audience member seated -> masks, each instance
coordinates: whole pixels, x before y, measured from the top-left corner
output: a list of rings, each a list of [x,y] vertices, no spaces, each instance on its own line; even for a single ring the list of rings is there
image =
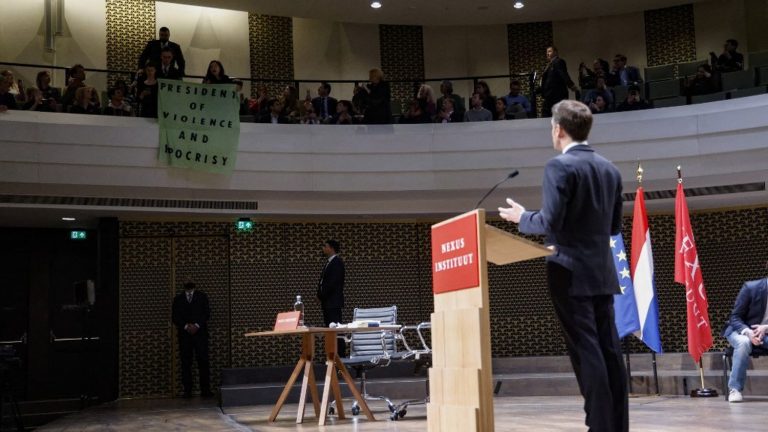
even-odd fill
[[[10,84],[8,80],[4,79],[0,79],[0,112],[4,112],[8,110],[14,110],[18,109],[15,96],[9,92],[10,88]]]
[[[437,108],[435,96],[432,87],[426,84],[422,84],[419,88],[417,94],[417,98],[419,102],[421,109],[424,113],[427,118],[427,122],[432,122],[434,119],[436,114]]]
[[[158,91],[159,85],[156,78],[157,67],[155,63],[149,62],[144,69],[144,79],[137,84],[137,96],[139,107],[139,116],[147,118],[157,118],[158,112]]]
[[[593,68],[591,71],[582,61],[579,66],[579,86],[584,89],[596,87],[596,79],[599,75],[604,77],[608,74],[609,68],[608,62],[603,59],[599,58],[594,60],[593,64]]]
[[[179,70],[174,64],[173,50],[169,47],[167,47],[162,49],[160,56],[160,60],[158,74],[157,78],[162,79],[169,79],[180,80],[183,78],[183,74]]]
[[[723,51],[718,57],[714,52],[710,52],[710,58],[712,69],[718,72],[730,72],[743,70],[744,62],[744,56],[736,51],[738,45],[738,41],[734,39],[729,39],[725,42]]]
[[[436,102],[436,106],[442,110],[444,107],[444,99],[449,98],[453,101],[452,105],[457,114],[458,118],[463,119],[463,115],[466,110],[464,103],[461,97],[453,93],[453,87],[452,82],[448,80],[443,80],[440,86],[440,91],[442,95]],[[440,119],[435,119],[439,121],[440,123]]]
[[[243,81],[239,79],[233,79],[232,81],[235,85],[235,89],[238,94],[239,98],[239,115],[249,115],[249,98],[247,98],[243,92]]]
[[[301,107],[299,100],[299,93],[297,88],[289,85],[285,87],[282,95],[280,99],[283,107],[282,115],[288,118],[293,123],[299,122]]]
[[[630,86],[626,98],[623,102],[619,104],[615,111],[620,112],[640,110],[649,109],[653,107],[645,100],[641,98],[640,89],[638,86]]]
[[[55,101],[52,105],[50,101],[43,99],[42,94],[37,87],[28,87],[26,90],[26,99],[27,101],[22,107],[23,110],[43,112],[56,112],[56,106]]]
[[[622,85],[621,86],[637,85],[642,81],[639,69],[633,66],[627,66],[627,57],[622,54],[615,54],[613,61],[613,66],[607,77],[607,84],[611,87]]]
[[[124,94],[124,90],[122,86],[116,86],[109,90],[108,95],[110,101],[108,105],[104,108],[103,113],[104,115],[119,116],[133,116],[132,106],[125,102]]]
[[[317,114],[315,110],[311,99],[306,99],[303,104],[301,113],[300,122],[302,124],[308,124],[312,125],[321,124],[322,122]]]
[[[610,112],[610,107],[603,95],[597,95],[593,101],[589,103],[589,108],[593,114],[600,114]]]
[[[61,93],[59,89],[54,87],[50,86],[51,81],[51,77],[49,71],[39,71],[36,77],[36,83],[37,87],[41,93],[43,101],[49,101],[53,106],[55,111],[56,104],[60,103],[61,99]]]
[[[386,124],[391,123],[391,97],[389,83],[384,80],[383,72],[377,68],[369,70],[369,83],[359,87],[356,96],[360,95],[363,100],[362,105],[364,109],[364,122],[367,124]]]
[[[328,82],[322,82],[317,90],[318,96],[311,100],[314,110],[322,121],[325,122],[337,112],[337,107],[338,101],[330,95],[332,87]]]
[[[97,115],[101,113],[98,93],[95,88],[87,86],[78,88],[75,94],[75,102],[69,108],[69,113],[82,114],[92,114]]]
[[[336,110],[336,115],[330,118],[329,121],[330,124],[353,124],[353,106],[351,101],[347,100],[341,100],[337,103]]]
[[[609,107],[613,106],[613,95],[610,89],[607,88],[606,83],[606,79],[602,77],[597,77],[596,84],[596,88],[588,90],[581,101],[588,105],[593,102],[598,96],[602,96],[607,103]]]
[[[61,103],[65,112],[68,111],[68,106],[74,103],[76,91],[80,88],[85,87],[86,74],[85,69],[81,64],[75,64],[70,68],[67,86],[61,99]]]
[[[21,80],[16,81],[16,80],[11,70],[5,70],[1,72],[0,71],[0,75],[9,82],[10,86],[9,92],[15,97],[17,102],[22,103],[26,101],[26,93],[23,84]]]
[[[685,85],[686,94],[690,96],[709,94],[719,91],[719,83],[711,68],[709,64],[703,64],[698,67],[695,77],[691,79],[686,76]]]
[[[496,99],[495,109],[494,113],[493,120],[508,120],[515,118],[507,112],[507,106],[505,97],[501,97]]]
[[[483,106],[482,96],[479,92],[475,92],[472,96],[471,101],[471,109],[465,112],[464,119],[465,122],[491,121],[493,117],[492,113]]]
[[[125,81],[121,79],[117,79],[113,88],[118,88],[122,90],[124,103],[125,102],[131,105],[135,104],[136,98],[134,92],[135,88],[127,85]]]
[[[367,92],[363,90],[363,86],[357,83],[356,82],[353,91],[353,96],[351,100],[353,107],[352,115],[362,117],[365,111],[367,103]]]
[[[262,114],[266,114],[269,110],[268,103],[270,99],[268,92],[267,86],[263,84],[259,84],[256,88],[256,97],[253,97],[248,100],[248,107],[250,114],[254,115],[258,119]]]
[[[172,54],[172,61],[182,78],[185,73],[185,61],[181,49],[179,45],[169,40],[170,36],[170,30],[166,27],[159,28],[159,39],[155,40],[149,41],[140,56],[138,63],[138,69],[142,70],[148,61],[152,61],[157,65],[161,64],[162,53],[164,49],[170,49]]]
[[[527,97],[521,94],[522,87],[519,80],[512,80],[509,87],[510,91],[508,95],[504,97],[508,115],[513,113],[519,110],[515,106],[523,107],[521,108],[530,116],[532,109],[530,102]]]
[[[209,64],[206,74],[203,80],[203,84],[227,84],[232,83],[232,79],[226,75],[224,68],[221,62],[217,60],[212,60]]]
[[[283,112],[283,107],[282,102],[278,99],[271,99],[268,103],[269,111],[260,117],[258,123],[286,124],[292,123],[290,119],[282,114]]]
[[[481,98],[482,104],[483,107],[490,112],[493,112],[495,109],[496,101],[496,97],[491,94],[490,89],[486,81],[481,80],[477,82],[475,88],[475,92],[479,93]]]
[[[410,101],[409,105],[409,109],[404,113],[400,119],[400,123],[405,124],[428,123],[430,122],[430,118],[428,114],[424,111],[423,106],[419,98],[415,97]]]
[[[454,103],[454,99],[449,97],[444,97],[443,99],[441,111],[438,114],[436,118],[436,122],[441,123],[456,123],[464,121],[464,114],[455,109]]]

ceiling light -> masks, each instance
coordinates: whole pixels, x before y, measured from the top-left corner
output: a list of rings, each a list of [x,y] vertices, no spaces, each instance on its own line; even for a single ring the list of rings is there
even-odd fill
[[[370,6],[371,8],[378,9],[382,7],[382,3],[378,1],[371,1]]]
[[[71,217],[61,217],[62,221],[75,221],[76,219],[77,218]]]
[[[516,9],[522,9],[524,6],[524,4],[522,0],[516,0],[513,6]]]

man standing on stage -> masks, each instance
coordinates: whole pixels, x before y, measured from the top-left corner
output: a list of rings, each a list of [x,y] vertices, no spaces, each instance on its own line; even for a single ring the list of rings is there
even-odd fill
[[[628,431],[628,400],[625,371],[613,313],[613,295],[620,293],[610,247],[610,236],[620,233],[622,217],[622,183],[620,174],[613,164],[596,153],[586,142],[592,123],[592,114],[587,106],[577,101],[565,100],[552,107],[552,139],[555,150],[562,152],[546,164],[544,172],[542,210],[529,211],[511,199],[507,199],[510,208],[499,208],[501,218],[519,224],[519,231],[528,234],[547,235],[546,241],[555,252],[547,258],[548,286],[556,313],[561,323],[568,351],[581,393],[585,400],[586,423],[590,431]]]
[[[327,259],[321,274],[317,290],[317,295],[320,301],[325,325],[327,327],[333,322],[338,323],[342,323],[342,309],[344,306],[344,293],[345,267],[342,259],[338,255],[340,251],[340,245],[338,241],[332,239],[326,241],[323,246],[322,250]],[[339,357],[343,356],[345,351],[345,342],[341,339],[337,339],[338,343],[337,348]]]
[[[192,374],[191,370],[193,355],[196,357],[200,376],[201,397],[213,397],[210,387],[209,352],[208,343],[208,327],[207,323],[210,317],[210,311],[208,297],[204,292],[195,289],[195,284],[187,281],[184,285],[184,291],[175,296],[172,307],[172,320],[177,329],[181,361],[183,390],[185,399],[191,397],[192,387]]]

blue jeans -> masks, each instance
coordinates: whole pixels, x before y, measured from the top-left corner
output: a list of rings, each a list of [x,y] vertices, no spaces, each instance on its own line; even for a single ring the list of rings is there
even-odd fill
[[[739,391],[743,391],[746,378],[746,371],[749,364],[749,356],[752,351],[752,344],[749,337],[740,334],[735,331],[726,336],[734,351],[732,362],[732,369],[728,384],[729,389],[735,389]],[[768,336],[763,339],[762,347],[768,348]]]

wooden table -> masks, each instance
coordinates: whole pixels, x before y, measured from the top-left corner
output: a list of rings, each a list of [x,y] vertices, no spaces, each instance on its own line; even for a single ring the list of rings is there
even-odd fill
[[[325,425],[327,416],[329,399],[332,391],[336,404],[336,410],[339,419],[345,419],[338,376],[342,376],[362,411],[370,421],[375,419],[366,402],[357,388],[354,381],[338,355],[336,339],[338,335],[356,332],[395,331],[399,330],[400,325],[389,325],[388,326],[357,328],[336,328],[316,327],[302,328],[284,331],[268,331],[245,333],[245,337],[258,337],[296,335],[302,335],[302,350],[301,355],[297,363],[269,417],[269,422],[274,422],[286,400],[292,387],[303,371],[303,376],[296,423],[302,423],[307,399],[307,390],[309,390],[312,400],[316,417],[320,426]],[[323,335],[326,357],[326,369],[322,399],[318,399],[318,391],[313,368],[314,340],[317,335]]]

